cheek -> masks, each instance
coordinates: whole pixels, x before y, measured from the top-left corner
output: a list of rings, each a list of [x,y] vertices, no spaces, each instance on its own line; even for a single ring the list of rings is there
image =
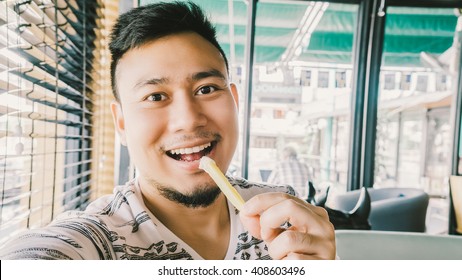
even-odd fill
[[[145,150],[148,148],[147,146],[154,144],[160,136],[163,130],[163,124],[162,120],[158,118],[152,113],[145,111],[141,109],[135,110],[131,114],[127,114],[126,119],[126,131],[127,145],[134,151]]]
[[[235,104],[232,99],[217,106],[212,107],[209,114],[213,119],[216,124],[220,127],[221,131],[225,131],[227,135],[227,138],[232,139],[237,139],[238,135],[238,114],[237,109],[234,104]]]

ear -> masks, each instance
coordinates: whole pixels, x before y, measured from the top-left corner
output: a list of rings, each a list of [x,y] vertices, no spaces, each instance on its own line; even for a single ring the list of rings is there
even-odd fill
[[[126,146],[125,128],[124,117],[121,105],[120,103],[116,101],[112,101],[110,105],[111,110],[114,124],[116,130],[120,138],[120,141],[122,145]]]
[[[238,92],[237,87],[234,83],[230,83],[230,87],[231,91],[233,97],[237,108],[239,109],[239,96]]]

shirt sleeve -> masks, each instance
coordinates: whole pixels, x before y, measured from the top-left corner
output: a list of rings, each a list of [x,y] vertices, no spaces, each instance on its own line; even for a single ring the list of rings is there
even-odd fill
[[[0,249],[0,259],[21,260],[41,259],[44,260],[82,260],[113,259],[114,255],[112,247],[108,237],[108,233],[100,226],[96,220],[90,219],[77,219],[73,220],[59,220],[41,229],[29,230],[24,232],[10,241]]]

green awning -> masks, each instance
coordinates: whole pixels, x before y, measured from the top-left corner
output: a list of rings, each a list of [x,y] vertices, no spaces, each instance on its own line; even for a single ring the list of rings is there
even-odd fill
[[[391,7],[387,9],[383,61],[383,65],[404,66],[421,66],[420,52],[425,52],[437,56],[441,54],[452,46],[457,17],[452,9],[421,8]],[[297,53],[292,52],[291,60],[314,62],[352,63],[353,46],[357,23],[358,5],[330,3],[325,5],[325,9],[319,12],[320,20],[306,23],[314,26],[312,32],[303,33],[305,42]],[[255,62],[269,64],[281,61],[288,48],[294,48],[293,39],[303,27],[302,23],[307,10],[313,9],[314,5],[322,5],[322,2],[296,1],[284,2],[279,3],[271,2],[258,2],[257,7],[255,50]],[[219,40],[229,58],[231,42],[234,46],[236,63],[243,63],[246,38],[247,18],[247,4],[242,0],[233,0],[233,15],[231,23],[235,36],[231,39],[229,35],[230,22],[228,12],[228,0],[197,0],[193,1],[204,8],[216,26]],[[141,5],[160,1],[154,0],[142,0]]]

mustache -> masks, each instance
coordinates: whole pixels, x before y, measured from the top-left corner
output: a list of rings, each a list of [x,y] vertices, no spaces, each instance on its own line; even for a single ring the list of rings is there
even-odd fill
[[[193,133],[195,134],[183,135],[179,136],[169,140],[161,145],[159,149],[163,152],[169,151],[167,147],[171,147],[172,145],[176,145],[179,143],[186,142],[199,139],[203,140],[205,139],[211,142],[213,141],[218,142],[222,139],[222,137],[219,133],[206,131],[201,131],[197,132]]]

